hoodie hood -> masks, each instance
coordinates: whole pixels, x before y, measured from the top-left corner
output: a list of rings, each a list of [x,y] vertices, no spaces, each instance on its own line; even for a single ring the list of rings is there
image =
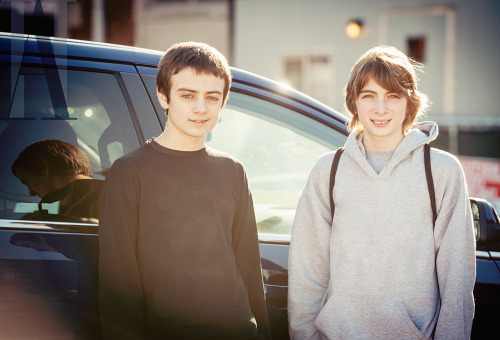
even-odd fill
[[[438,127],[436,123],[428,121],[430,122],[421,122],[409,131],[394,151],[393,155],[388,165],[378,174],[375,171],[366,159],[366,151],[363,142],[363,132],[356,129],[349,136],[345,145],[345,149],[350,158],[356,163],[370,176],[380,177],[382,178],[390,175],[392,169],[396,166],[403,160],[411,156],[412,153],[424,145],[434,141],[438,135]]]

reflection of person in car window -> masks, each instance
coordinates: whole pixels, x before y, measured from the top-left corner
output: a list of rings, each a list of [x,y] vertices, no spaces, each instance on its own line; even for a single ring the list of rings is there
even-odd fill
[[[346,90],[346,105],[353,117],[350,123],[351,131],[338,164],[333,191],[334,211],[330,210],[329,179],[335,152],[322,156],[313,168],[298,205],[292,233],[289,262],[288,314],[291,339],[470,339],[474,309],[473,290],[475,278],[475,240],[471,210],[464,173],[457,158],[446,152],[425,146],[438,137],[438,125],[433,122],[418,122],[418,117],[425,111],[427,97],[418,90],[416,70],[421,66],[394,47],[376,47],[364,54],[354,65]],[[424,157],[429,151],[435,193],[428,188]],[[436,210],[434,214],[430,197],[435,197]]]
[[[98,202],[102,181],[93,179],[88,158],[82,150],[72,144],[58,140],[43,140],[31,144],[22,151],[12,165],[12,172],[20,181],[28,187],[30,195],[36,195],[40,197],[39,210],[24,217],[24,219],[40,219],[80,221],[96,222],[98,218]],[[42,208],[42,203],[51,203],[59,201],[59,210],[57,215],[49,215]]]
[[[99,243],[100,247],[99,266],[101,324],[105,339],[262,339],[270,337],[261,269],[257,231],[252,200],[245,171],[241,163],[228,155],[205,145],[206,136],[216,125],[226,102],[231,82],[231,73],[225,57],[212,47],[201,43],[180,43],[171,47],[159,62],[157,80],[158,98],[163,108],[167,110],[168,118],[164,132],[158,137],[148,141],[138,149],[116,160],[107,176],[101,197]]]

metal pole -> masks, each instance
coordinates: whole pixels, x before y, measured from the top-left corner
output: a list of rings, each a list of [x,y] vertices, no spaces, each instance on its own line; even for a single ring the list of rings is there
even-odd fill
[[[105,17],[104,0],[92,0],[92,10],[91,33],[91,40],[99,42],[106,42],[105,21]]]

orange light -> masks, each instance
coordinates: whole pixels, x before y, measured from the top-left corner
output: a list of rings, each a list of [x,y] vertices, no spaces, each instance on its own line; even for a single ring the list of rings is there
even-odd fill
[[[363,23],[359,20],[352,20],[347,24],[346,29],[346,34],[349,38],[353,39],[357,38],[361,35]]]

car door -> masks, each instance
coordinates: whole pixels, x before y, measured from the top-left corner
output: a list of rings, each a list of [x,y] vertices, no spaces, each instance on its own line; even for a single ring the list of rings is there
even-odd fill
[[[98,216],[75,215],[62,211],[62,200],[57,199],[49,203],[40,203],[40,197],[30,196],[28,189],[12,172],[11,165],[21,152],[31,143],[46,139],[57,139],[74,145],[84,152],[90,162],[94,183],[102,182],[110,166],[116,159],[140,146],[144,139],[160,133],[161,128],[150,100],[135,67],[131,65],[92,61],[92,54],[83,59],[67,58],[46,39],[13,39],[9,42],[11,50],[0,54],[0,85],[3,98],[0,102],[0,179],[0,307],[2,338],[58,338],[99,339],[97,296],[97,261],[98,255],[97,234]],[[88,204],[98,205],[98,192]]]

